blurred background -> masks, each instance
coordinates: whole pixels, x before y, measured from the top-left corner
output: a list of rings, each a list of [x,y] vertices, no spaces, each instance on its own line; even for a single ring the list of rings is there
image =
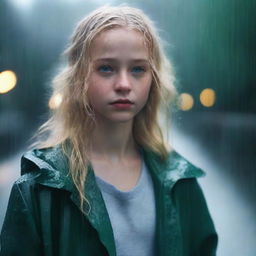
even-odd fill
[[[219,235],[218,256],[256,256],[256,156],[256,103],[256,31],[255,26],[256,0],[238,0],[136,0],[129,0],[128,4],[143,9],[155,22],[166,45],[167,52],[174,65],[177,79],[176,85],[180,95],[180,109],[174,112],[172,126],[170,130],[170,140],[177,151],[184,155],[187,159],[207,172],[207,176],[199,181],[203,189]],[[49,100],[50,91],[49,86],[51,79],[63,63],[62,53],[77,22],[90,11],[104,4],[118,5],[123,1],[83,0],[0,0],[0,176],[0,229],[3,221],[12,184],[20,175],[20,158],[23,152],[27,150],[28,142],[37,127],[47,119],[49,108],[55,108],[61,100],[58,96]]]

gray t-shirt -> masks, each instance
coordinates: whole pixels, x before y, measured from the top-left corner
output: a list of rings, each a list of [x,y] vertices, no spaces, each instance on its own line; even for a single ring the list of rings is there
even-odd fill
[[[156,215],[155,200],[153,184],[150,174],[144,162],[142,164],[140,177],[135,187],[132,189],[126,192],[121,191],[111,184],[96,176],[97,183],[101,191],[108,211],[114,234],[117,256],[151,256],[155,255],[155,237]]]

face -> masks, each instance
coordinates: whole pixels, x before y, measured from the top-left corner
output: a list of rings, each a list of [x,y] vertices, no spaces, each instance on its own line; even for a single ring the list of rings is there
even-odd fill
[[[146,103],[149,95],[152,79],[151,70],[150,70],[148,50],[144,43],[143,36],[137,31],[126,28],[115,28],[100,33],[94,40],[90,51],[92,63],[92,71],[89,77],[88,84],[88,97],[90,104],[94,110],[95,114],[96,120],[116,122],[128,122],[132,121],[135,115],[139,113]]]

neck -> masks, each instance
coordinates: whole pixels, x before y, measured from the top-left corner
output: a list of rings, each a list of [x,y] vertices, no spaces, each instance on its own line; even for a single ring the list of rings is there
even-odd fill
[[[121,123],[105,122],[97,122],[92,134],[91,147],[90,154],[92,159],[102,158],[112,162],[119,162],[128,157],[132,157],[138,154],[137,148],[133,136],[132,131],[133,121]]]

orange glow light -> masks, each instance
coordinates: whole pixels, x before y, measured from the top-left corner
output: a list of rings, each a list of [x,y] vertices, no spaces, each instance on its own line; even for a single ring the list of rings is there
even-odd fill
[[[11,70],[7,70],[0,73],[0,94],[3,94],[8,92],[14,88],[16,84],[17,80],[16,74],[12,71]]]
[[[179,100],[179,108],[184,111],[188,111],[189,110],[193,107],[194,103],[193,97],[190,94],[186,93],[182,93],[181,95],[180,93]]]
[[[50,109],[54,109],[58,108],[62,101],[62,96],[59,94],[55,94],[57,95],[52,96],[49,101],[48,105]]]
[[[203,90],[200,94],[200,101],[203,106],[208,107],[212,107],[215,103],[216,99],[216,95],[214,90],[209,88],[207,88]]]

